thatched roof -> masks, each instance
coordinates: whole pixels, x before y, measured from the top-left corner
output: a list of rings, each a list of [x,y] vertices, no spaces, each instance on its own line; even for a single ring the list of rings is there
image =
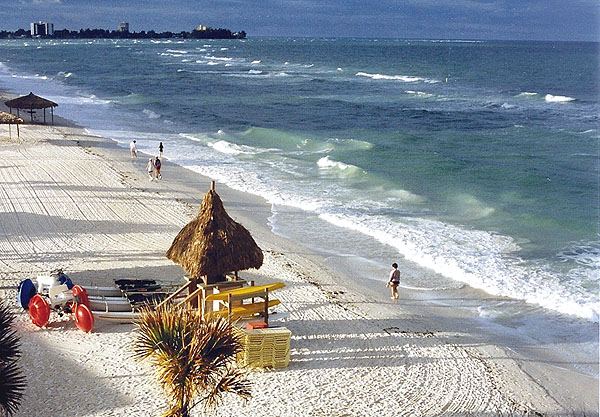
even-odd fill
[[[252,268],[259,269],[263,262],[263,253],[247,230],[228,216],[220,199],[213,187],[205,196],[201,204],[198,216],[184,227],[176,237],[166,254],[168,258],[181,265],[192,277],[211,276]]]
[[[0,111],[0,124],[20,124],[25,123],[23,119],[15,115],[2,111]]]
[[[33,94],[31,91],[29,95],[16,98],[5,102],[5,105],[10,108],[27,109],[41,109],[50,107],[54,107],[58,106],[58,104]]]

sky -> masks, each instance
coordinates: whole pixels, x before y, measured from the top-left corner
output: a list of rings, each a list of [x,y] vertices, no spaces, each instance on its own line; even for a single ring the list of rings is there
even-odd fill
[[[463,39],[600,41],[600,0],[346,0],[130,0],[126,1],[108,0],[0,0],[0,30],[29,29],[30,22],[41,21],[53,23],[55,29],[77,30],[84,28],[116,29],[120,21],[129,22],[131,31],[192,31],[198,24],[235,31],[245,30],[249,36],[332,37],[357,37],[425,39]]]

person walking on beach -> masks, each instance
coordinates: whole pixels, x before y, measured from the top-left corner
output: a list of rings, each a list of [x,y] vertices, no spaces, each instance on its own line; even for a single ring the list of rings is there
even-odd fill
[[[147,165],[147,169],[150,181],[153,181],[154,165],[152,158],[149,158]]]
[[[134,141],[131,141],[129,146],[131,157],[132,158],[136,158],[137,156],[136,140],[132,140]]]
[[[399,296],[397,289],[400,282],[400,271],[398,270],[398,266],[397,262],[392,264],[393,269],[390,274],[390,277],[387,286],[391,288],[391,298],[394,300],[398,300]]]
[[[155,174],[157,179],[162,179],[161,170],[162,163],[158,156],[155,159],[154,164],[154,168]]]
[[[163,144],[161,141],[159,144],[158,151],[159,149],[159,155],[161,159],[163,156],[163,151],[164,149]]]

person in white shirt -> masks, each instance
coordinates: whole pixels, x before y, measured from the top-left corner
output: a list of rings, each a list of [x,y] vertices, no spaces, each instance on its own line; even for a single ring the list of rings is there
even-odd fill
[[[131,141],[129,146],[131,157],[132,158],[138,157],[137,156],[137,151],[136,144],[136,140],[132,140],[134,141]]]
[[[152,158],[149,158],[147,165],[147,169],[149,177],[149,180],[152,181],[153,179],[154,168],[154,164]]]

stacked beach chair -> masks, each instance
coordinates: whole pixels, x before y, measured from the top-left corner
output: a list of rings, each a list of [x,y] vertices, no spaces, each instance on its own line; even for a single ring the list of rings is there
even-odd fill
[[[238,356],[238,362],[248,366],[280,368],[287,367],[290,359],[290,349],[291,331],[284,327],[267,328],[248,330],[246,329],[242,331],[242,338],[244,347],[242,352]]]

